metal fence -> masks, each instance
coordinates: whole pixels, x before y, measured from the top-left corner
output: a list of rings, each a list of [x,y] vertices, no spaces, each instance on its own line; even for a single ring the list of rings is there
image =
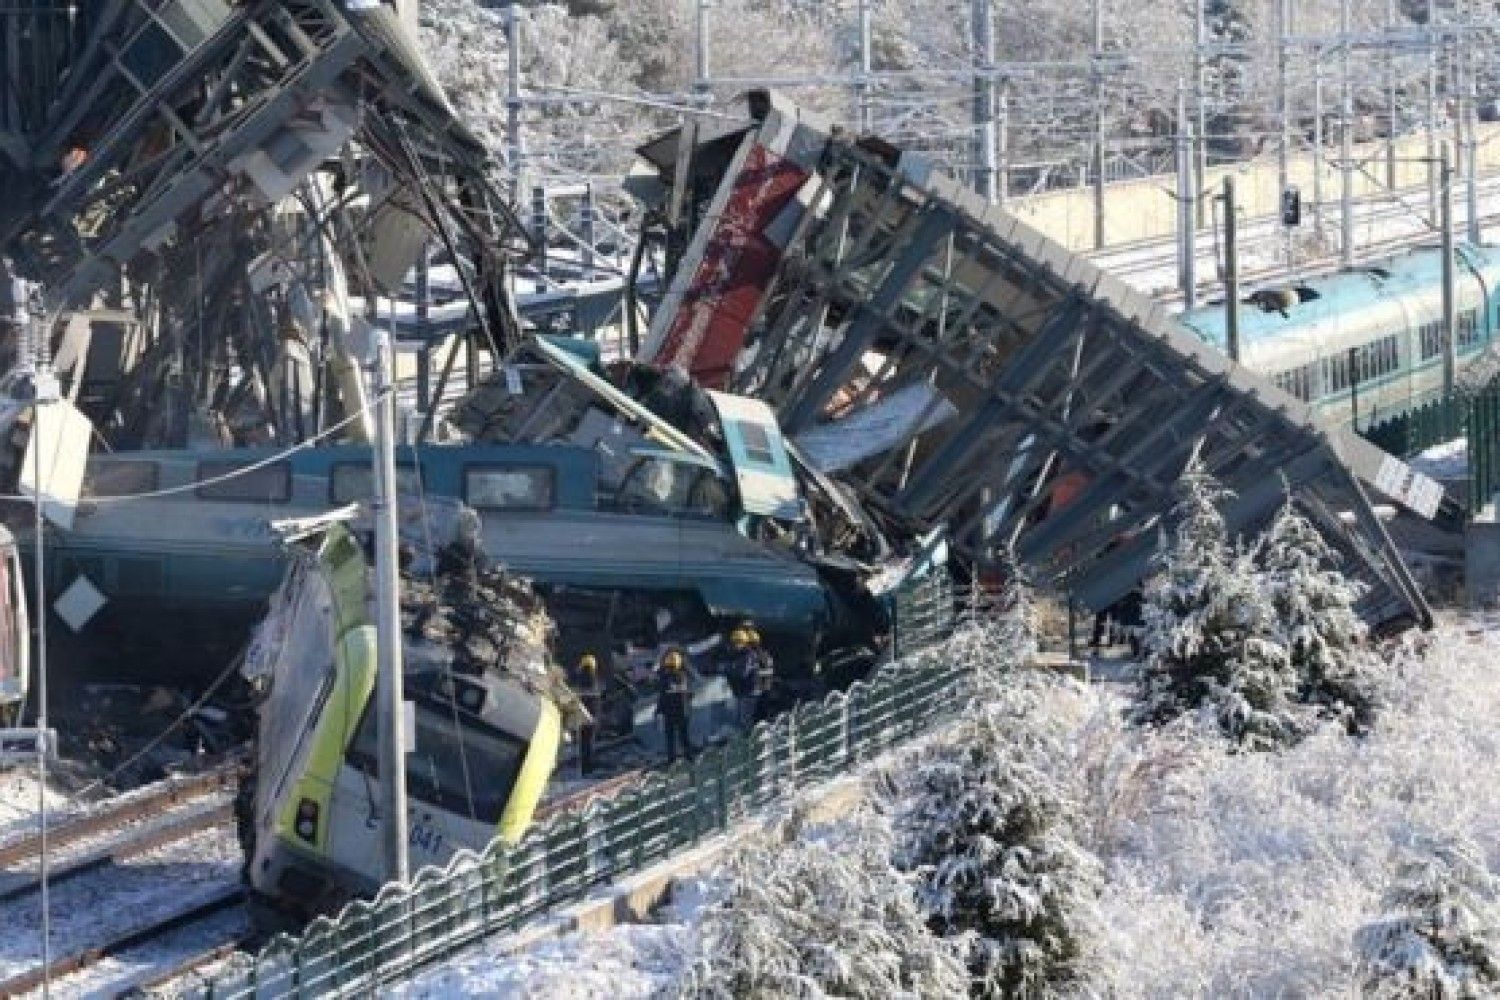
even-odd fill
[[[1457,395],[1436,400],[1366,430],[1364,434],[1372,443],[1393,454],[1409,457],[1436,445],[1463,437],[1467,438],[1468,487],[1467,504],[1470,513],[1478,512],[1500,489],[1500,379],[1473,395]]]
[[[1443,398],[1432,401],[1365,429],[1364,436],[1383,450],[1398,456],[1409,457],[1438,444],[1453,440],[1463,434],[1466,421],[1466,408],[1460,399]]]
[[[1469,508],[1472,514],[1485,506],[1500,488],[1500,382],[1495,382],[1469,399],[1464,417],[1468,440]]]
[[[965,668],[924,652],[951,634],[956,620],[952,590],[945,580],[935,579],[907,589],[895,603],[893,646],[897,658],[870,677],[817,703],[807,703],[685,763],[648,775],[620,794],[539,824],[518,846],[493,842],[481,853],[459,852],[444,869],[424,868],[407,887],[387,886],[372,901],[356,901],[334,918],[316,919],[300,937],[278,936],[245,965],[225,971],[201,989],[200,996],[236,998],[364,994],[494,934],[509,931],[604,884],[641,869],[731,825],[757,809],[872,758],[927,730],[962,707],[952,694]]]

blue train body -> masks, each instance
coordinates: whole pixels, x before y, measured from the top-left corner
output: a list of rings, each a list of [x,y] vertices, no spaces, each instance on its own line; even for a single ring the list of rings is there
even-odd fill
[[[1422,247],[1381,263],[1303,282],[1261,289],[1247,297],[1240,310],[1241,361],[1274,380],[1280,388],[1314,405],[1328,422],[1366,429],[1441,397],[1443,356],[1440,250]],[[1460,245],[1457,249],[1456,287],[1458,356],[1460,364],[1483,351],[1500,330],[1500,247]],[[1221,303],[1182,313],[1181,323],[1221,350],[1226,348],[1226,314]]]

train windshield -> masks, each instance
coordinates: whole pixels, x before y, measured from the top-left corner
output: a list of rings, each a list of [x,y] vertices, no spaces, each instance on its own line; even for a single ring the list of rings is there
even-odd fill
[[[489,825],[498,823],[520,771],[527,747],[524,742],[491,726],[455,705],[422,696],[417,702],[415,714],[415,748],[407,756],[408,795],[437,808]],[[363,715],[346,762],[373,777],[377,774],[377,725],[373,699]]]

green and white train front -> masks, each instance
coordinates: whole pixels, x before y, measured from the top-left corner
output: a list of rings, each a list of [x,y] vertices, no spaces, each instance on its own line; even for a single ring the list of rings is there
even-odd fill
[[[378,806],[374,701],[376,646],[365,556],[354,536],[338,526],[320,538],[315,552],[297,557],[248,658],[269,686],[260,714],[254,795],[241,821],[247,859],[247,879],[254,893],[284,909],[314,914],[382,884],[383,821]],[[515,842],[524,834],[553,771],[561,741],[560,715],[551,699],[500,673],[473,676],[423,668],[420,655],[405,677],[411,724],[407,761],[411,869],[444,864],[458,849],[480,850],[497,836]]]

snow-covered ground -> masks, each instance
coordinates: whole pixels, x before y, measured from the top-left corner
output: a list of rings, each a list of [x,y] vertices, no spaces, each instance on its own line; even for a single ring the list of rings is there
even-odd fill
[[[1457,479],[1468,475],[1467,437],[1458,439],[1433,446],[1412,458],[1408,463],[1412,469],[1439,481]]]
[[[1081,840],[1104,864],[1105,879],[1089,963],[1092,981],[1113,997],[1358,996],[1354,933],[1383,914],[1382,899],[1403,852],[1433,837],[1465,837],[1481,846],[1492,872],[1500,869],[1500,767],[1493,766],[1500,748],[1500,671],[1500,615],[1446,615],[1432,635],[1413,637],[1393,655],[1399,689],[1370,736],[1359,740],[1330,725],[1293,748],[1274,753],[1229,753],[1223,740],[1189,725],[1155,729],[1132,728],[1121,719],[1127,691],[1116,684],[1080,685],[1063,681],[1049,687],[1034,720],[1039,729],[1062,734],[1067,751],[1055,761],[1056,770],[1084,783]],[[656,923],[596,935],[574,934],[509,958],[483,945],[391,992],[398,997],[440,998],[484,994],[532,997],[646,997],[670,982],[694,944],[695,904]]]

